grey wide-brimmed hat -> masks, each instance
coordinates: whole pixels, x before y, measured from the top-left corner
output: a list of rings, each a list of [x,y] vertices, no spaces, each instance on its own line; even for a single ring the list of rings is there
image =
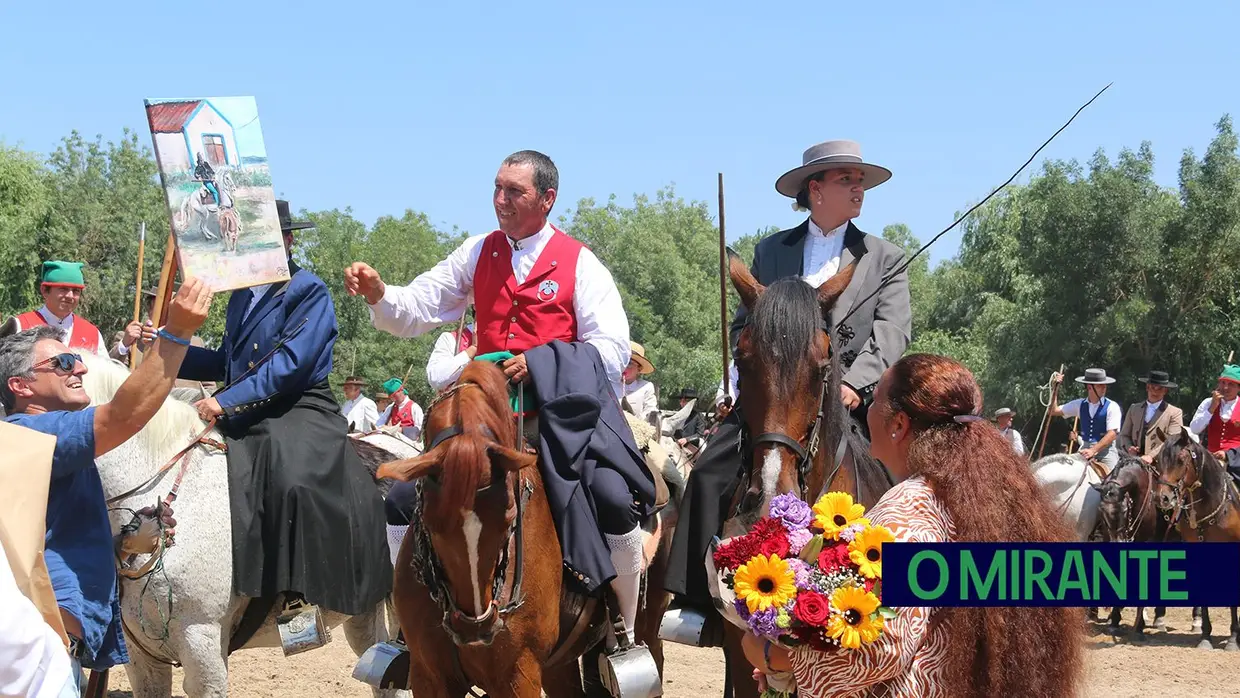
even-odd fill
[[[1085,370],[1085,375],[1076,378],[1075,381],[1084,384],[1092,384],[1103,385],[1115,383],[1115,379],[1107,376],[1105,369],[1093,368]]]
[[[790,198],[795,198],[808,177],[826,170],[845,168],[858,168],[864,173],[864,189],[870,189],[887,181],[893,175],[887,168],[863,161],[859,143],[848,140],[833,140],[817,144],[804,151],[802,165],[790,170],[777,179],[776,190],[781,194]]]
[[[1007,415],[1013,415],[1016,413],[1010,408],[1005,407],[999,409],[994,412],[994,418],[998,418]]]
[[[290,231],[313,228],[314,224],[307,221],[293,221],[291,217],[290,207],[288,201],[284,200],[277,200],[276,203],[278,215],[282,231]]]

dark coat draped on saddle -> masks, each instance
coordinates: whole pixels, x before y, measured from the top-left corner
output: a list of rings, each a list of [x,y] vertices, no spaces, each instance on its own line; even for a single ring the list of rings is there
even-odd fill
[[[590,489],[595,471],[602,466],[622,475],[643,520],[654,512],[655,484],[615,398],[598,350],[588,343],[567,343],[557,340],[524,352],[538,409],[539,468],[563,552],[563,562],[570,575],[590,594],[616,576],[608,547],[598,525]]]

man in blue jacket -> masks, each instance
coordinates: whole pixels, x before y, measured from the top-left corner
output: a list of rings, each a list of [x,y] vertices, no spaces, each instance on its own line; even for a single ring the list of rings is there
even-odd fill
[[[338,330],[333,302],[322,279],[292,262],[293,230],[312,227],[312,223],[292,222],[287,201],[276,202],[292,275],[288,282],[233,291],[227,307],[225,334],[218,350],[191,347],[179,374],[182,379],[223,381],[224,389],[195,404],[203,419],[219,418],[228,440],[229,481],[233,525],[234,591],[243,596],[268,599],[284,593],[284,610],[318,614],[320,608],[355,615],[373,610],[390,592],[393,574],[388,556],[382,496],[347,439],[348,427],[328,384]]]

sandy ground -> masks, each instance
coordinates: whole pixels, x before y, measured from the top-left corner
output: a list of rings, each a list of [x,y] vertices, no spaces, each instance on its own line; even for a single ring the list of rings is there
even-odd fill
[[[1166,696],[1199,698],[1240,695],[1240,652],[1226,652],[1221,649],[1229,617],[1226,609],[1213,610],[1215,650],[1196,649],[1200,634],[1192,633],[1190,609],[1168,609],[1168,632],[1154,632],[1144,646],[1134,645],[1124,636],[1115,641],[1099,625],[1089,628],[1088,674],[1083,695],[1102,697]],[[230,695],[240,698],[270,698],[288,696],[331,696],[335,698],[371,697],[369,688],[350,678],[355,657],[341,636],[325,648],[287,659],[274,649],[243,650],[230,658]],[[705,698],[722,695],[724,667],[720,650],[668,645],[664,695],[670,698]],[[109,698],[128,698],[132,696],[123,670],[111,676]],[[180,669],[174,670],[174,695],[183,696]],[[1131,624],[1133,613],[1129,608],[1124,616],[1126,626]]]

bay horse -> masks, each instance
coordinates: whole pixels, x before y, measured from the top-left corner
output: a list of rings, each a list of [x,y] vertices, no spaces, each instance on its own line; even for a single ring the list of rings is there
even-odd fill
[[[191,402],[203,397],[198,389],[177,388],[139,434],[96,460],[110,514],[114,535],[132,521],[134,511],[166,499],[182,471],[173,513],[177,522],[174,543],[151,554],[140,554],[119,564],[122,622],[131,660],[125,667],[135,698],[171,698],[173,664],[184,667],[184,693],[195,698],[226,698],[228,694],[227,657],[237,649],[281,646],[275,619],[281,609],[280,598],[264,613],[262,603],[234,594],[232,584],[232,536],[226,453],[209,444],[225,441],[220,432],[200,420]],[[383,601],[374,610],[352,617],[324,610],[322,620],[330,630],[342,628],[352,651],[360,657],[372,644],[389,639]],[[118,362],[83,352],[83,386],[94,406],[110,401],[129,374],[128,367]],[[183,450],[185,464],[160,473],[161,467]],[[407,695],[404,691],[374,690],[373,695],[384,698]],[[248,640],[234,633],[244,620]]]
[[[725,538],[742,534],[767,513],[773,497],[793,491],[810,504],[827,491],[845,492],[870,509],[894,483],[886,468],[871,456],[868,439],[858,430],[841,399],[841,362],[828,329],[832,308],[848,286],[856,268],[852,263],[814,289],[798,276],[778,280],[766,288],[755,279],[739,256],[729,250],[729,274],[749,320],[739,335],[734,358],[741,386],[737,404],[742,417],[742,478],[729,507],[724,526]],[[726,623],[724,648],[728,669],[725,695],[758,696],[757,687],[740,645],[745,630]]]
[[[1203,445],[1190,437],[1184,429],[1178,439],[1167,443],[1159,454],[1156,463],[1154,492],[1158,507],[1170,513],[1170,524],[1176,528],[1184,542],[1240,542],[1240,490],[1223,464]],[[1224,649],[1228,651],[1240,651],[1240,621],[1237,617],[1237,607],[1230,607],[1231,623],[1229,636]],[[1201,611],[1202,638],[1197,647],[1203,649],[1212,649],[1211,637],[1212,629],[1208,609],[1203,607]]]
[[[1098,515],[1098,529],[1103,541],[1116,543],[1159,542],[1178,538],[1178,535],[1162,515],[1155,504],[1153,493],[1155,477],[1151,473],[1154,466],[1145,464],[1138,456],[1122,455],[1116,467],[1101,484],[1089,484],[1099,494]],[[1145,624],[1144,607],[1137,607],[1133,630],[1137,642],[1145,640]],[[1109,619],[1109,629],[1112,635],[1121,634],[1121,607],[1113,607]],[[1156,607],[1153,627],[1157,629],[1165,628],[1166,607]]]
[[[414,698],[458,698],[478,686],[489,696],[577,698],[596,686],[596,659],[608,627],[602,600],[577,593],[566,581],[561,548],[534,452],[526,450],[509,399],[509,382],[500,369],[491,362],[469,362],[456,383],[427,408],[424,432],[430,438],[422,455],[381,465],[377,477],[417,482],[418,494],[410,526],[396,560],[393,602],[410,654],[410,686]],[[660,592],[639,611],[635,636],[648,646],[661,674],[663,665],[658,629],[669,595]],[[651,543],[660,547],[647,571],[647,589],[661,589],[671,531],[647,539],[647,559],[651,558]],[[584,656],[586,684],[578,662]]]

